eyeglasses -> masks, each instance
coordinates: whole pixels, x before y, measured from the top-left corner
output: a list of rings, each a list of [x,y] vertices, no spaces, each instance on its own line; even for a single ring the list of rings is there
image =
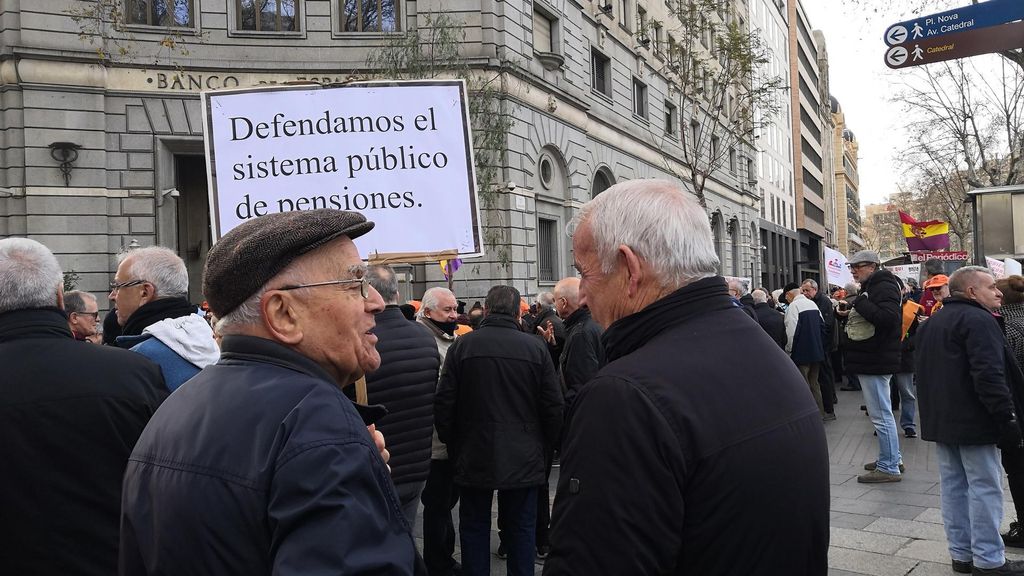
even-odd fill
[[[850,263],[852,264],[847,264],[847,267],[852,270],[870,265],[872,263]]]
[[[275,290],[288,291],[303,288],[334,285],[343,285],[359,283],[360,294],[363,299],[367,299],[369,295],[369,283],[366,277],[342,280],[336,280],[305,284],[285,286]]]
[[[117,291],[121,289],[142,284],[146,283],[146,280],[137,279],[119,283],[111,282],[109,286],[111,292]]]
[[[83,316],[87,316],[91,317],[95,320],[98,320],[99,313],[100,312],[97,311],[93,312],[73,312],[70,314],[75,314]]]

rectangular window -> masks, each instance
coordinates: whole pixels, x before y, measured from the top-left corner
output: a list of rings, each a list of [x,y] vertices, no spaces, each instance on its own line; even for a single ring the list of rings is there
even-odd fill
[[[533,16],[533,44],[534,48],[537,52],[548,53],[554,52],[552,41],[552,23],[551,19],[534,9]]]
[[[667,136],[676,137],[677,133],[676,129],[678,122],[677,107],[672,103],[666,100],[665,105],[665,124],[664,129]]]
[[[611,98],[610,67],[610,59],[596,50],[592,49],[592,55],[591,59],[592,63],[592,89],[605,95]]]
[[[126,15],[127,23],[131,25],[140,25],[166,27],[184,27],[189,28],[194,27],[193,12],[194,14],[193,0],[126,0]]]
[[[663,27],[659,24],[652,24],[652,39],[654,54],[661,54],[664,41],[663,36]]]
[[[712,136],[711,141],[711,148],[710,150],[712,159],[718,158],[720,142],[720,138],[717,136]]]
[[[646,10],[642,7],[638,5],[637,8],[637,31],[646,36],[649,36],[649,31],[647,28],[647,14]]]
[[[737,156],[735,148],[729,148],[729,169],[734,175],[737,170]]]
[[[700,124],[696,121],[691,121],[690,127],[691,131],[691,146],[694,147],[697,145],[700,132]]]
[[[342,4],[341,21],[341,32],[395,32],[401,30],[399,4],[398,0],[341,0]],[[275,0],[266,0],[270,3]]]
[[[646,119],[648,118],[647,91],[646,85],[634,78],[633,81],[633,113],[637,116]]]
[[[629,29],[629,23],[628,19],[629,13],[628,4],[628,0],[619,0],[618,6],[619,12],[618,11],[619,16],[620,26],[628,31]]]
[[[557,234],[557,220],[538,218],[537,236],[538,264],[538,282],[554,282],[559,278],[556,278],[558,241]]]
[[[288,32],[297,32],[299,19],[297,0],[236,0],[236,7],[238,19],[237,29],[245,31]]]

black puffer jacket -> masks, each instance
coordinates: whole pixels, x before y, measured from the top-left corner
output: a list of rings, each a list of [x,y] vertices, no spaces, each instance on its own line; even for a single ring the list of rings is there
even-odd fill
[[[522,333],[512,316],[492,314],[485,318],[478,329],[458,338],[448,350],[435,401],[435,423],[440,440],[446,444],[455,466],[455,481],[458,485],[495,489],[510,489],[536,486],[545,483],[545,452],[556,445],[561,430],[563,400],[559,382],[546,345],[536,337]]]
[[[1005,340],[997,321],[987,309],[972,300],[949,296],[943,303],[943,307],[918,329],[915,339],[916,373],[921,422],[921,437],[926,440],[952,444],[996,444],[1000,437],[1000,426],[1014,418],[1014,405],[1011,394],[1010,381],[1017,373],[1015,363],[1007,357]]]
[[[583,386],[592,379],[597,372],[605,363],[604,347],[601,341],[602,328],[595,322],[587,308],[578,308],[565,320],[566,334],[566,342],[560,361],[560,374],[564,386],[566,411],[570,407],[573,400]]]
[[[405,504],[418,496],[416,488],[426,480],[429,470],[431,440],[433,429],[433,405],[440,363],[437,347],[433,336],[423,325],[407,320],[397,305],[390,305],[375,316],[376,326],[373,332],[378,336],[377,349],[381,357],[381,367],[366,377],[369,404],[384,404],[389,413],[377,423],[377,428],[384,434],[390,454],[391,477],[395,484],[401,501]]]
[[[758,322],[768,335],[784,350],[786,348],[787,340],[784,314],[771,307],[766,303],[756,303],[753,307]]]
[[[843,333],[843,342],[845,369],[847,373],[872,375],[893,374],[898,373],[900,369],[902,317],[901,312],[901,290],[894,275],[887,270],[878,270],[862,283],[860,292],[853,304],[853,308],[870,323],[874,326],[874,335],[862,341],[852,341]]]

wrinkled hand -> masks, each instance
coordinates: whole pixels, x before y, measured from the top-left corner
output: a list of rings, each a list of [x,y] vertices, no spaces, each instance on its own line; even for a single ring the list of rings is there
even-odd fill
[[[554,327],[552,322],[549,320],[547,320],[545,329],[539,326],[536,329],[538,333],[542,336],[549,345],[555,345]]]
[[[390,454],[386,447],[385,439],[382,433],[376,429],[375,424],[371,424],[367,428],[381,456],[387,467],[390,473],[391,469],[387,463],[390,458]]]
[[[1022,434],[1016,418],[1003,423],[1000,427],[1000,438],[997,445],[1000,449],[1005,450],[1017,449],[1022,447]]]

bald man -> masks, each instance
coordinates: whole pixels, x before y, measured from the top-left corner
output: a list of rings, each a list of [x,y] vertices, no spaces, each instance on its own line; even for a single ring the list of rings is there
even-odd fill
[[[589,381],[605,363],[605,355],[600,339],[603,329],[592,319],[589,309],[579,306],[579,292],[580,278],[570,277],[558,282],[553,290],[555,311],[565,324],[566,338],[559,363],[565,398],[566,415],[568,415],[573,400],[581,387]]]

